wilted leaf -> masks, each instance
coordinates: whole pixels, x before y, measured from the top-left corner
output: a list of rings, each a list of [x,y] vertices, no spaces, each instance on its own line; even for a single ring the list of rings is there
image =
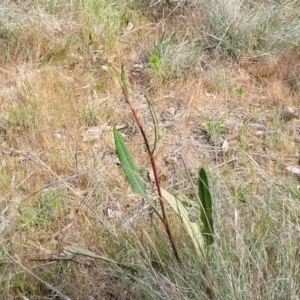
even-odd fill
[[[111,259],[106,258],[106,257],[98,255],[89,250],[76,245],[65,246],[64,249],[66,251],[72,253],[76,255],[88,256],[89,257],[102,260],[106,262],[111,263],[117,265],[122,268],[130,271],[133,273],[138,273],[138,269],[131,265],[127,265],[127,264],[117,262]]]
[[[201,250],[204,244],[202,235],[200,229],[199,223],[197,222],[193,222],[194,220],[190,221],[190,217],[189,213],[185,207],[183,206],[181,202],[177,200],[174,196],[162,188],[161,189],[162,195],[165,200],[170,204],[172,208],[180,217],[188,233],[191,238],[197,253],[200,256],[204,256],[201,254],[203,254]]]

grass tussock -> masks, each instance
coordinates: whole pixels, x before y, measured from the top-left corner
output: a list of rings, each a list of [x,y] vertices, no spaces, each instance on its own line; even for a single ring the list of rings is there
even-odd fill
[[[296,1],[190,1],[41,1],[2,1],[0,9],[0,225],[0,294],[6,299],[298,299],[300,282],[299,229],[300,197],[297,173],[299,163],[299,119],[286,123],[278,117],[278,110],[286,107],[300,114],[298,96],[300,4]],[[164,225],[153,210],[160,211],[158,199],[143,141],[117,79],[113,75],[111,65],[119,69],[124,65],[132,100],[132,104],[142,123],[152,148],[155,128],[147,101],[148,97],[155,112],[159,129],[159,138],[154,155],[161,187],[179,199],[191,218],[199,218],[200,209],[197,205],[197,175],[200,166],[207,170],[213,204],[214,242],[201,256],[195,249],[194,244],[182,220],[166,201],[166,215],[182,265],[175,258]],[[113,132],[115,124],[131,153],[146,184],[146,194],[142,196],[133,192],[123,173],[116,151]]]

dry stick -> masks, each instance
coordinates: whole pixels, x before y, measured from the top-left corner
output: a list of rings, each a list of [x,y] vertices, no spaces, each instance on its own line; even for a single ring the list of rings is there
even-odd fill
[[[155,160],[152,152],[150,148],[148,140],[143,128],[143,127],[137,114],[134,108],[133,108],[129,99],[129,95],[127,89],[124,85],[125,84],[121,83],[122,90],[126,101],[129,105],[133,115],[142,135],[147,149],[148,154],[150,158],[152,168],[154,175],[156,186],[158,192],[159,200],[162,212],[163,222],[166,231],[170,241],[175,257],[181,267],[182,263],[175,245],[173,237],[170,230],[169,225],[166,214],[162,195],[158,176],[157,171]]]

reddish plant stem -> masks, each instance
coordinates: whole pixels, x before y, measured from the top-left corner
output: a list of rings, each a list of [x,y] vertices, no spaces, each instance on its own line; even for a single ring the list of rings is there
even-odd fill
[[[121,86],[125,100],[129,105],[133,115],[142,135],[144,140],[151,163],[151,165],[154,175],[157,190],[162,213],[162,221],[170,242],[174,255],[176,259],[180,266],[181,267],[182,267],[182,263],[180,258],[172,235],[170,229],[168,221],[166,214],[165,208],[161,191],[155,160],[153,155],[153,151],[151,151],[147,136],[146,135],[144,131],[143,127],[137,114],[135,110],[132,106],[130,100],[129,92],[127,88],[121,80]]]
[[[172,235],[170,229],[168,221],[165,210],[165,208],[161,191],[157,169],[154,157],[149,144],[148,139],[144,131],[143,127],[137,114],[135,110],[132,106],[128,98],[126,100],[130,107],[133,115],[139,128],[144,140],[151,163],[151,166],[154,174],[155,182],[159,198],[160,206],[161,206],[162,216],[164,227],[169,238],[174,255],[176,259],[180,266],[182,266],[182,263],[180,258]],[[125,99],[128,95],[126,90],[123,86],[123,92],[126,91],[126,95],[124,92]]]

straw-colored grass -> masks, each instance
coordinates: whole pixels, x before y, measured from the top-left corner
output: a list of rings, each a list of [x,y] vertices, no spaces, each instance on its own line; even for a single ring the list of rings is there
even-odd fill
[[[0,299],[294,299],[298,299],[300,292],[299,220],[300,210],[298,179],[287,167],[299,166],[299,119],[285,124],[277,115],[279,109],[288,107],[300,114],[298,96],[300,4],[296,1],[186,1],[115,1],[89,0],[60,1],[23,1],[1,1],[0,8],[0,282]],[[117,159],[113,136],[113,125],[117,126],[147,183],[148,200],[159,210],[157,194],[148,174],[150,167],[141,137],[119,85],[109,70],[108,61],[119,69],[124,65],[132,94],[132,103],[142,121],[150,142],[154,141],[153,126],[145,95],[150,99],[158,119],[160,138],[154,155],[157,164],[162,187],[174,196],[183,195],[192,200],[196,199],[193,186],[197,184],[197,172],[201,166],[207,171],[212,195],[215,236],[207,260],[200,258],[189,235],[177,214],[165,203],[170,226],[183,266],[178,266],[162,224],[142,197],[132,192]],[[69,252],[71,245],[90,252]],[[182,201],[188,211],[196,208]]]

